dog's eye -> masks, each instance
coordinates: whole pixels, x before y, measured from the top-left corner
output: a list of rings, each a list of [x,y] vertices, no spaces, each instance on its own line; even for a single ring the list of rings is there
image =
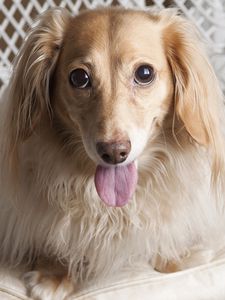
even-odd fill
[[[80,68],[73,70],[70,74],[69,79],[71,84],[76,88],[83,89],[91,86],[90,78],[88,74],[84,69]]]
[[[154,79],[155,77],[155,73],[153,67],[149,65],[140,65],[135,72],[134,79],[135,83],[141,85],[147,85],[151,83]]]

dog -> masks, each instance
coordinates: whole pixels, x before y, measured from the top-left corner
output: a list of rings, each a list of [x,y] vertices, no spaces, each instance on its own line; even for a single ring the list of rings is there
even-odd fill
[[[26,264],[24,279],[29,296],[34,299],[63,299],[73,292],[78,282],[86,283],[117,274],[125,268],[132,268],[146,261],[153,268],[163,272],[178,271],[223,257],[225,241],[224,184],[225,163],[223,125],[224,114],[222,93],[197,31],[191,23],[172,9],[154,12],[107,8],[84,12],[73,18],[65,9],[55,8],[44,13],[36,22],[27,37],[15,62],[12,76],[1,103],[0,132],[1,145],[0,216],[0,245],[1,263],[13,266]]]

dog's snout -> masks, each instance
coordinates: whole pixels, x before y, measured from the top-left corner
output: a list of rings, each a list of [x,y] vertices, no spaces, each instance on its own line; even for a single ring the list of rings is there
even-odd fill
[[[98,142],[96,145],[97,152],[104,162],[111,164],[116,164],[121,163],[126,160],[129,154],[131,149],[131,145],[130,141],[117,141],[115,142]]]

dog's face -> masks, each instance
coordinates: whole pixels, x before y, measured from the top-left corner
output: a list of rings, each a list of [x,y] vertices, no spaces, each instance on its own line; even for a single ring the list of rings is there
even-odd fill
[[[137,181],[136,161],[141,157],[145,149],[152,146],[151,141],[161,136],[161,149],[166,135],[169,140],[185,151],[187,144],[196,143],[210,149],[213,156],[213,174],[217,177],[223,157],[223,148],[218,119],[218,103],[222,102],[221,94],[214,74],[208,62],[196,31],[189,22],[168,9],[153,15],[146,12],[119,9],[90,11],[73,18],[60,8],[44,14],[30,33],[15,65],[11,88],[12,102],[10,113],[10,148],[16,153],[19,144],[31,136],[35,130],[42,122],[43,118],[47,119],[47,124],[57,132],[59,141],[61,137],[65,148],[72,148],[80,136],[82,142],[82,151],[87,154],[84,157],[96,165],[95,180],[96,189],[102,199],[109,205],[123,206],[134,192]],[[73,155],[75,160],[84,160],[78,155]],[[181,135],[189,138],[181,140]],[[166,132],[164,119],[167,122]],[[68,136],[62,137],[62,133]]]
[[[168,109],[172,98],[173,88],[171,72],[166,58],[159,25],[147,15],[134,13],[124,13],[105,11],[107,12],[89,12],[71,20],[64,38],[64,42],[55,72],[52,97],[57,112],[63,120],[64,124],[74,130],[78,127],[80,131],[86,152],[96,165],[129,164],[138,159],[142,152],[148,140],[154,132],[155,128],[160,125]]]

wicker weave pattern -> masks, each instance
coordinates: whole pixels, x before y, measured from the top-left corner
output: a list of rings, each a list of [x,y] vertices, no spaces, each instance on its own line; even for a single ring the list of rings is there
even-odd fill
[[[225,0],[219,0],[145,0],[75,0],[0,0],[0,93],[3,86],[8,80],[11,70],[11,65],[14,58],[22,44],[28,29],[36,16],[45,10],[56,5],[64,7],[75,14],[84,8],[92,9],[98,6],[121,5],[125,7],[135,7],[144,9],[153,5],[159,8],[167,7],[171,5],[177,7],[190,19],[196,24],[209,46],[211,58],[213,64],[221,81],[222,86],[225,91]]]

